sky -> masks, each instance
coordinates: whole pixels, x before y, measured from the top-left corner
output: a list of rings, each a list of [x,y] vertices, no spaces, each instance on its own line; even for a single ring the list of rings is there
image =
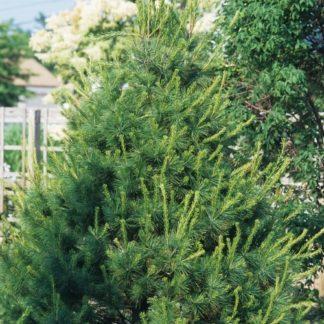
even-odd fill
[[[37,23],[35,23],[35,17],[41,12],[48,16],[49,16],[59,11],[72,8],[75,0],[0,0],[0,21],[12,19],[19,25],[21,26],[21,28],[33,31],[37,27]]]

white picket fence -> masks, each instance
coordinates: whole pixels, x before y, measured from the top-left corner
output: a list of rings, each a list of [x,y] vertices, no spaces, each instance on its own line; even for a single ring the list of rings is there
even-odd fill
[[[62,114],[59,108],[53,108],[9,107],[0,107],[0,213],[3,213],[5,205],[4,203],[5,197],[11,193],[14,185],[18,185],[22,187],[27,187],[27,182],[28,174],[33,174],[34,167],[36,161],[42,160],[43,171],[45,176],[47,175],[48,152],[60,152],[62,147],[54,146],[49,146],[49,136],[53,127],[64,128],[66,124],[66,120]],[[21,124],[21,143],[18,145],[12,145],[6,144],[5,133],[5,128],[14,124]],[[8,169],[5,160],[5,152],[13,151],[21,153],[21,170],[13,172]]]

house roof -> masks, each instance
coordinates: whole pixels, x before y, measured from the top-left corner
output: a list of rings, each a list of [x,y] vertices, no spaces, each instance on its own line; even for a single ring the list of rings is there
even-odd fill
[[[25,73],[32,74],[27,81],[19,79],[16,79],[14,83],[17,85],[33,87],[47,87],[52,88],[57,87],[61,85],[61,83],[58,78],[57,78],[45,67],[36,60],[31,58],[32,59],[23,59],[20,64],[21,70]]]

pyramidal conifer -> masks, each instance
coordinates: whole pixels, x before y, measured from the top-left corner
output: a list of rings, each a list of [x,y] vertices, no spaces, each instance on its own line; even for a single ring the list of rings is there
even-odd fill
[[[189,1],[180,9],[163,1],[139,0],[136,28],[132,34],[121,36],[129,39],[123,57],[103,66],[101,75],[96,75],[98,86],[86,81],[74,106],[67,113],[69,123],[63,158],[56,158],[52,169],[53,179],[46,181],[36,177],[33,185],[19,203],[18,227],[12,230],[11,237],[1,245],[0,274],[0,316],[3,323],[237,323],[298,323],[312,306],[308,301],[295,303],[294,294],[298,281],[306,275],[299,273],[301,260],[312,253],[312,239],[295,252],[294,246],[304,238],[305,232],[297,237],[286,231],[286,224],[293,215],[279,216],[277,199],[271,193],[287,162],[283,159],[265,169],[260,169],[261,153],[259,149],[244,165],[236,165],[231,146],[244,125],[231,120],[224,85],[227,79],[218,73],[221,62],[217,50],[206,34],[193,34],[197,13],[197,1]]]

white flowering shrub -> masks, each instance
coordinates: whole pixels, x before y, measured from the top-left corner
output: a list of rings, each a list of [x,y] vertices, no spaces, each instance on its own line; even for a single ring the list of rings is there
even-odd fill
[[[63,79],[67,83],[78,83],[80,80],[80,72],[84,72],[90,67],[92,68],[98,66],[95,62],[104,61],[108,61],[115,57],[119,57],[123,50],[127,38],[121,36],[119,32],[127,32],[131,30],[135,19],[137,11],[136,4],[128,0],[76,0],[75,7],[70,11],[63,11],[47,19],[46,28],[37,32],[32,36],[30,44],[36,55],[43,63],[55,66],[56,71]],[[210,31],[225,0],[201,0],[197,17],[196,26],[191,26],[194,33],[204,33]],[[184,0],[164,0],[165,4],[171,5],[174,3],[181,7]],[[160,0],[154,3],[159,7]]]
[[[54,64],[59,74],[66,80],[71,81],[76,74],[76,70],[81,71],[91,62],[110,58],[123,46],[119,43],[123,41],[115,38],[117,37],[108,38],[103,36],[111,32],[116,32],[127,29],[131,26],[136,13],[136,5],[130,1],[122,0],[76,0],[76,6],[70,11],[63,11],[47,19],[46,28],[34,34],[31,40],[30,44],[36,55],[43,63],[50,64]]]

